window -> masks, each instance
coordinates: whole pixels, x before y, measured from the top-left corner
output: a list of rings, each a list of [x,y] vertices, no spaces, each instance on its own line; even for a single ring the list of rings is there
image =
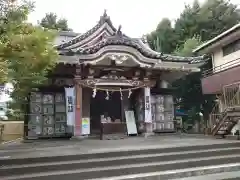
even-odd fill
[[[225,56],[235,52],[239,50],[240,50],[240,39],[238,40],[237,40],[227,45],[222,48],[223,50],[223,56]]]

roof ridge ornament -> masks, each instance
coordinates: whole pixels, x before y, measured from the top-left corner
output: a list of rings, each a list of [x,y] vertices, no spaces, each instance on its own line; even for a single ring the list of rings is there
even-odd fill
[[[115,36],[122,38],[123,36],[123,34],[121,30],[122,26],[120,24],[119,26],[116,32],[115,31]]]
[[[144,44],[147,44],[148,43],[147,39],[147,35],[145,34],[144,34],[141,39]]]
[[[109,17],[107,14],[107,10],[105,9],[104,9],[104,13],[103,14],[100,18],[100,22],[103,23],[110,18]]]
[[[103,17],[107,17],[107,11],[108,10],[104,9]]]

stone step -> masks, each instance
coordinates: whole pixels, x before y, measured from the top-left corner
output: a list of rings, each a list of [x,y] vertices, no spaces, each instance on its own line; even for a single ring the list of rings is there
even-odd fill
[[[11,158],[11,155],[13,152],[4,152],[2,157],[7,157],[2,159],[0,155],[0,165],[4,166],[15,165],[45,163],[52,162],[82,160],[86,160],[103,158],[120,157],[128,156],[141,155],[146,155],[164,153],[172,153],[183,152],[192,151],[209,150],[213,149],[230,148],[236,148],[240,147],[240,142],[231,142],[229,143],[225,143],[215,144],[205,145],[185,146],[181,146],[165,148],[158,148],[153,147],[149,148],[148,147],[139,149],[115,150],[100,151],[88,153],[75,154],[48,156],[44,156],[44,152],[41,150],[38,157],[20,158]],[[16,153],[21,153],[21,149],[20,151],[14,151],[15,154]],[[64,147],[62,151],[65,151]],[[36,155],[37,153],[39,151],[36,151]]]
[[[227,172],[212,174],[203,175],[199,176],[185,178],[177,179],[180,180],[239,180],[240,178],[240,171],[234,171],[236,172],[232,171],[234,172]]]
[[[0,177],[5,176],[21,175],[27,172],[35,173],[42,172],[69,170],[81,169],[106,167],[115,166],[134,164],[155,163],[161,162],[162,163],[166,162],[167,163],[172,161],[189,159],[194,160],[192,159],[206,158],[210,158],[214,157],[214,159],[220,157],[230,155],[234,155],[238,156],[240,151],[240,147],[234,147],[230,148],[222,148],[212,149],[188,151],[173,152],[153,154],[147,154],[133,155],[129,155],[117,157],[100,158],[92,159],[86,159],[84,160],[80,159],[65,161],[50,162],[40,163],[31,163],[19,165],[2,165],[0,168]]]
[[[236,142],[227,143],[206,145],[189,146],[162,148],[150,148],[123,150],[112,150],[105,151],[102,149],[96,152],[63,156],[42,157],[28,158],[0,158],[0,180],[28,180],[32,179],[37,180],[51,180],[55,179],[60,180],[64,180],[68,179],[75,180],[99,179],[104,180],[124,179],[128,180],[133,179],[140,180],[147,179],[151,180],[166,179],[196,176],[202,174],[220,173],[226,171],[236,171],[240,170],[240,143]]]
[[[107,178],[103,178],[91,179],[94,180],[162,180],[160,179],[169,180],[167,179],[176,180],[239,180],[240,178],[240,171],[239,169],[240,163],[238,164],[227,164],[215,166],[208,166],[193,168],[179,169],[181,170],[166,171],[162,172],[160,171],[152,173],[146,173],[130,175],[122,176]]]
[[[218,156],[199,158],[186,159],[180,160],[157,162],[146,163],[146,162],[142,163],[136,162],[135,164],[135,158],[131,164],[119,165],[117,164],[109,166],[95,167],[88,167],[76,169],[68,169],[69,164],[66,165],[66,169],[58,170],[49,168],[49,166],[41,167],[50,171],[46,172],[42,171],[36,172],[29,172],[26,170],[24,174],[22,171],[21,175],[2,174],[1,180],[11,180],[15,179],[22,180],[29,180],[34,178],[34,180],[48,180],[53,179],[64,180],[68,179],[75,180],[79,180],[79,176],[82,179],[106,178],[110,177],[121,176],[144,173],[156,172],[161,171],[161,172],[168,171],[173,171],[186,169],[196,167],[194,168],[207,166],[211,165],[214,166],[226,164],[230,164],[237,163],[239,164],[240,160],[240,154],[234,154],[232,155]],[[240,171],[240,164],[238,167]],[[13,173],[15,170],[10,171]],[[2,170],[1,174],[4,172]],[[92,164],[91,162],[88,164]]]

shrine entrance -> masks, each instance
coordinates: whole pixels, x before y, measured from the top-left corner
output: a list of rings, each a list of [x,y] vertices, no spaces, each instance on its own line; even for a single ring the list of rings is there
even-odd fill
[[[90,112],[91,130],[91,134],[98,134],[100,133],[101,121],[101,117],[107,118],[106,119],[110,122],[122,122],[124,117],[123,118],[122,109],[122,105],[121,98],[119,92],[109,92],[109,96],[108,99],[105,91],[99,91],[95,94],[97,95],[93,98],[92,96],[90,103]]]
[[[126,135],[126,124],[125,111],[135,111],[135,119],[139,132],[165,132],[174,131],[173,117],[174,107],[171,84],[176,80],[192,72],[200,72],[200,67],[205,61],[206,56],[192,57],[183,57],[167,54],[157,52],[151,49],[145,38],[132,38],[121,32],[121,26],[117,29],[111,21],[109,16],[104,12],[97,24],[87,32],[75,36],[73,32],[64,32],[64,36],[59,36],[56,42],[61,42],[61,43],[55,46],[59,56],[56,67],[48,75],[49,82],[41,86],[38,92],[30,96],[28,119],[26,119],[24,133],[29,137],[55,137],[68,136],[68,129],[74,136],[89,135],[89,118],[90,120],[90,129],[91,133],[98,133],[101,129],[101,134],[122,134]],[[69,37],[67,41],[62,42],[63,38]],[[86,118],[85,125],[80,119]],[[105,115],[102,122],[100,117]],[[147,120],[149,126],[145,126]],[[86,132],[83,134],[83,127]]]

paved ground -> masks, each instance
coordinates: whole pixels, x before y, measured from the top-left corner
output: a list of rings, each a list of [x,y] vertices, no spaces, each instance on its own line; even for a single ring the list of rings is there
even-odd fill
[[[236,171],[234,172],[226,172],[215,174],[211,174],[199,176],[185,178],[177,179],[180,180],[239,180],[240,178],[240,171]]]
[[[0,159],[7,158],[21,158],[30,157],[51,156],[66,155],[87,153],[102,152],[126,150],[157,148],[162,148],[184,146],[199,145],[212,144],[227,143],[236,142],[236,140],[215,139],[203,136],[191,136],[185,135],[181,136],[177,135],[170,135],[166,136],[155,136],[144,138],[146,137],[129,137],[124,139],[114,140],[83,139],[65,140],[46,140],[38,141],[30,143],[20,143],[22,142],[0,145]]]

